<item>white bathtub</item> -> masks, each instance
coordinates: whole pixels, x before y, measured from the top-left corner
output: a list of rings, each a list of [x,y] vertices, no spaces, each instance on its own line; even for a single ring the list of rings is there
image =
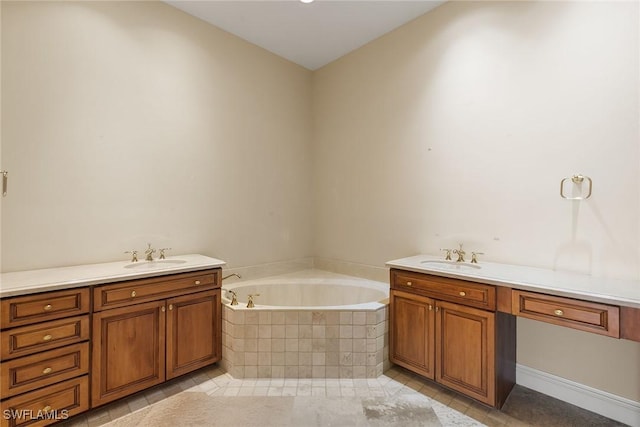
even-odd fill
[[[371,309],[377,309],[388,303],[389,287],[387,283],[373,281],[355,277],[337,274],[319,270],[305,270],[294,273],[223,285],[223,296],[228,304],[232,300],[229,290],[236,291],[240,307],[246,307],[249,294],[260,294],[254,298],[255,309],[285,309],[294,310],[303,309],[342,310],[347,308],[364,310]]]
[[[235,378],[377,378],[388,366],[388,304],[389,284],[317,270],[305,270],[300,272],[254,280],[223,284],[223,366]],[[254,298],[255,308],[246,308],[248,294],[261,294]],[[229,289],[237,293],[239,304],[231,307]]]

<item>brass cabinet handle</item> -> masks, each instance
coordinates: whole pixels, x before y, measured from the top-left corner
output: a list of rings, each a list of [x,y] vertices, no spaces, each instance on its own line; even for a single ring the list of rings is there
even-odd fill
[[[195,280],[195,285],[200,285],[201,284],[200,280]]]
[[[431,311],[432,311],[433,307],[430,303],[428,306],[428,310]]]
[[[459,295],[464,297],[465,295],[466,297],[466,292],[462,291],[461,292],[460,290]]]
[[[48,334],[46,335],[42,338],[44,342],[45,341],[49,341],[53,338],[52,335]]]
[[[439,312],[440,308],[436,305],[435,310],[437,312]]]
[[[136,297],[137,294],[135,290],[134,289],[131,293],[131,297]]]
[[[563,316],[564,314],[563,310],[559,309],[555,309],[557,310],[554,310],[554,314],[558,316]]]
[[[171,303],[169,306],[169,310],[173,310],[173,306]]]
[[[48,304],[43,307],[44,311],[49,311],[53,308],[51,304]]]
[[[406,284],[406,286],[412,286],[412,282],[411,281],[407,281]]]
[[[46,374],[44,375],[51,373],[53,371],[51,367],[46,367],[48,368],[43,369],[42,374]]]
[[[161,309],[162,312],[165,312],[166,311],[166,307],[164,306],[162,306]]]
[[[43,408],[42,407],[42,411],[47,412],[51,411],[52,407],[48,405],[46,406]]]

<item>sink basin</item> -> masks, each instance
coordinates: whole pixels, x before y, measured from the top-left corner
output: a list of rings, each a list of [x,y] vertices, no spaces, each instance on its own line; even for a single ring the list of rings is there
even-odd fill
[[[452,261],[442,260],[426,260],[421,262],[421,263],[434,268],[439,268],[449,270],[476,270],[483,268],[477,264],[464,263]]]
[[[150,269],[168,267],[172,265],[182,264],[186,262],[186,260],[176,259],[158,259],[160,260],[148,261],[141,261],[125,265],[124,268],[137,269]]]

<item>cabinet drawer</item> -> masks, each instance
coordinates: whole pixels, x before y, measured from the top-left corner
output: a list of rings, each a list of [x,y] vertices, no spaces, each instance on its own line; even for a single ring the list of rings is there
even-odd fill
[[[60,383],[32,392],[28,393],[3,401],[1,405],[2,411],[1,423],[2,427],[17,426],[42,426],[51,424],[58,420],[63,420],[89,409],[88,388],[88,376],[84,376]]]
[[[88,373],[89,361],[89,343],[86,342],[15,359],[3,363],[0,367],[0,373],[3,380],[0,385],[0,394],[4,397],[9,397],[72,378]]]
[[[89,312],[90,304],[90,293],[88,288],[77,289],[44,293],[4,299],[1,302],[1,308],[0,325],[2,329],[39,322],[48,321],[64,317],[73,316]]]
[[[519,316],[549,323],[617,338],[620,338],[619,325],[619,307],[573,299],[523,291],[514,290],[512,294],[513,302],[512,301],[513,314]]]
[[[495,310],[496,306],[496,291],[494,286],[468,282],[455,279],[396,270],[391,270],[391,284],[393,289],[401,290],[431,297],[438,299],[480,308],[488,310]]]
[[[11,329],[0,333],[2,347],[0,350],[0,358],[4,360],[35,353],[41,351],[48,350],[83,341],[89,339],[89,316],[85,315],[26,326]]]
[[[94,288],[94,310],[96,311],[167,298],[187,293],[200,291],[207,287],[219,286],[219,269],[195,272],[128,281],[123,283],[100,286]]]

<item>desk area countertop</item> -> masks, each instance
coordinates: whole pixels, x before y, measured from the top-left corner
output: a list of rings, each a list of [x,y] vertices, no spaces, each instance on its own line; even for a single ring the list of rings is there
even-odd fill
[[[150,277],[160,275],[195,271],[225,266],[225,261],[197,254],[190,254],[167,257],[166,260],[158,260],[151,262],[142,260],[135,263],[127,261],[93,264],[12,272],[0,274],[0,298],[87,286],[98,284]]]
[[[625,280],[593,277],[589,275],[531,267],[485,262],[477,264],[446,262],[438,263],[444,258],[431,255],[418,255],[390,261],[386,263],[387,267],[488,284],[579,299],[640,309],[640,280]]]

